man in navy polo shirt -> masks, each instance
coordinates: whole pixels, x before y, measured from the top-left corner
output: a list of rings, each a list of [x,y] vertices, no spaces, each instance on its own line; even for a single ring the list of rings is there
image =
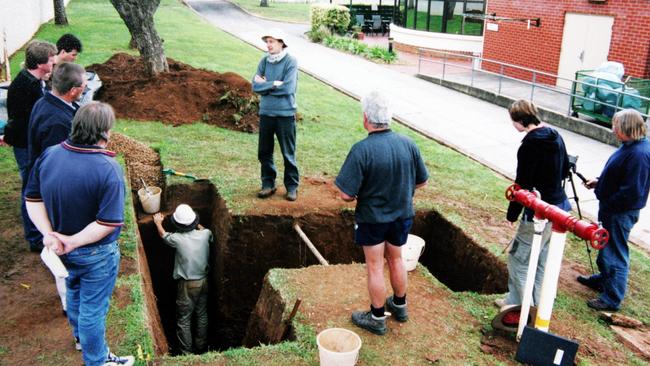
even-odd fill
[[[66,283],[67,289],[68,319],[73,329],[73,335],[78,339],[82,349],[85,366],[112,365],[131,365],[135,362],[133,356],[119,357],[109,352],[105,339],[105,320],[119,268],[120,253],[117,241],[123,221],[125,190],[122,170],[114,158],[115,154],[105,149],[115,120],[113,109],[107,104],[92,102],[79,109],[73,120],[70,138],[61,144],[46,149],[37,160],[32,169],[25,193],[28,214],[43,236],[43,243],[60,256],[69,274]]]
[[[417,147],[413,141],[390,130],[391,115],[387,97],[375,91],[363,98],[362,103],[364,128],[369,132],[367,137],[353,146],[347,157],[335,182],[340,191],[341,198],[346,201],[357,200],[355,215],[355,243],[363,247],[368,276],[368,286],[371,302],[370,312],[356,311],[352,313],[352,322],[356,325],[378,335],[383,335],[387,332],[385,308],[391,311],[397,321],[404,322],[408,320],[406,301],[407,277],[401,256],[401,246],[405,244],[414,216],[414,210],[412,202],[415,189],[424,186],[428,179],[428,173]],[[388,262],[393,295],[385,299],[384,271],[384,256]]]

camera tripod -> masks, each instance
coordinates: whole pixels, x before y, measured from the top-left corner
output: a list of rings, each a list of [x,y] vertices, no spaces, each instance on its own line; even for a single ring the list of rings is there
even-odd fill
[[[583,175],[577,171],[577,164],[578,156],[573,156],[569,155],[569,172],[566,178],[570,183],[572,189],[573,197],[569,198],[573,199],[576,204],[576,208],[578,213],[578,217],[582,220],[582,215],[578,197],[574,182],[573,175],[575,175],[581,180],[583,184],[587,184],[587,179]],[[589,261],[592,273],[593,274],[595,273],[591,253],[591,249],[587,241],[585,241],[585,244],[589,259]],[[563,187],[565,186],[566,180],[563,183]]]

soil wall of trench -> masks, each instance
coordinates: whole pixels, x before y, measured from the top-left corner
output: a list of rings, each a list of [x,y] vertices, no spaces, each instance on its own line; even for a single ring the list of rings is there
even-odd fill
[[[298,224],[323,256],[332,264],[363,262],[363,251],[353,243],[354,213],[349,211],[334,213],[315,213],[294,217],[286,215],[231,215],[225,202],[210,182],[200,182],[187,185],[173,185],[165,188],[162,211],[169,215],[180,202],[190,204],[199,215],[201,224],[213,231],[214,237],[210,252],[209,299],[210,334],[209,345],[210,350],[222,350],[243,345],[250,347],[279,340],[278,332],[283,328],[282,315],[291,311],[274,289],[268,287],[263,278],[271,268],[297,268],[318,264],[316,258],[306,247],[294,229],[294,225]],[[504,264],[435,211],[417,212],[412,233],[425,239],[427,246],[420,261],[436,277],[454,291],[476,291],[482,293],[504,292],[506,288],[507,272]],[[144,281],[151,281],[154,297],[147,296],[147,303],[155,302],[161,325],[156,327],[157,317],[152,317],[154,334],[157,328],[164,329],[164,337],[172,354],[178,353],[175,331],[175,308],[176,286],[172,276],[174,261],[174,250],[164,244],[158,235],[150,215],[139,213],[138,227],[149,273],[143,272]],[[164,351],[165,347],[158,346],[157,350]]]

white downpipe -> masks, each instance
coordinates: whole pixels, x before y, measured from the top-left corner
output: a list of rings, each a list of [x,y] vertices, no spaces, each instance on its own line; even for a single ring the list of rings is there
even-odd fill
[[[557,288],[566,238],[566,232],[560,233],[553,231],[550,240],[545,270],[542,285],[540,298],[537,311],[537,315],[535,321],[535,328],[548,333],[553,306],[557,291]]]
[[[535,280],[539,256],[541,251],[541,243],[544,230],[548,220],[539,220],[534,217],[534,234],[532,242],[528,267],[522,302],[520,310],[520,315],[516,339],[518,342],[528,321],[529,312],[532,300]]]

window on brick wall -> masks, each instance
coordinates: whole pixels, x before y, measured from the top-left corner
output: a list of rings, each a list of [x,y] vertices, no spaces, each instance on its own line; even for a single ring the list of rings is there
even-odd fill
[[[468,0],[460,1],[438,0],[395,0],[400,17],[394,17],[394,23],[403,27],[413,29],[432,32],[438,32],[454,34],[473,35],[479,36],[483,35],[483,27],[484,23],[482,19],[471,18],[471,15],[481,15],[485,14],[486,1],[482,0]]]

